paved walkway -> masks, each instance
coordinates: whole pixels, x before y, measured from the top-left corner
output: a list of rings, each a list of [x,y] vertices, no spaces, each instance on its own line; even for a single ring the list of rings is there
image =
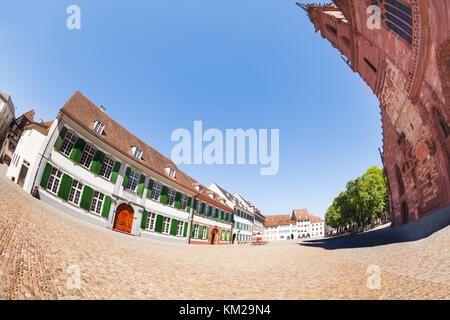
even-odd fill
[[[304,246],[295,241],[280,242],[261,246],[219,247],[170,244],[125,235],[92,225],[65,214],[24,193],[18,187],[7,181],[1,171],[0,180],[0,298],[5,299],[421,299],[449,299],[449,287],[448,253],[450,228],[445,228],[420,241],[390,244],[372,248],[368,247],[328,250],[318,247]],[[369,289],[366,284],[370,275],[367,271],[369,264],[377,264],[381,269],[381,289]],[[80,288],[76,288],[76,268],[80,270]]]

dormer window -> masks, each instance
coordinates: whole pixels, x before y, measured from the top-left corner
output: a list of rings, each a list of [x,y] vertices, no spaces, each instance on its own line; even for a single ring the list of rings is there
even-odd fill
[[[211,199],[214,199],[215,198],[214,194],[210,193],[209,195]]]
[[[142,160],[143,151],[137,147],[132,147],[132,152],[134,157],[139,160]]]
[[[172,168],[168,167],[167,166],[166,171],[167,175],[172,178],[176,178],[175,177],[176,170]]]
[[[103,133],[105,126],[105,124],[103,122],[99,121],[95,121],[93,129],[95,132],[101,135]]]
[[[201,192],[202,189],[201,186],[197,185],[196,184],[195,189],[199,192]]]

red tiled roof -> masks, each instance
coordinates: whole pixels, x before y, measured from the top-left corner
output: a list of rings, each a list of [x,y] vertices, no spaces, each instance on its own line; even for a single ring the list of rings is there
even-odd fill
[[[27,118],[27,120],[31,123],[35,122],[34,121],[35,113],[34,109],[31,110],[27,112],[22,115],[23,117]]]
[[[269,216],[265,216],[265,220],[264,225],[266,227],[274,227],[278,226],[282,224],[295,224],[295,221],[291,220],[291,216],[289,215],[267,215]]]
[[[186,188],[199,195],[198,198],[221,209],[233,213],[232,209],[215,200],[211,199],[206,193],[211,191],[177,168],[175,163],[135,136],[105,113],[79,91],[77,91],[65,104],[61,109],[61,112],[83,128],[91,133],[96,134],[97,138],[129,158],[143,165],[143,166],[173,182]],[[95,121],[101,121],[105,126],[103,134],[99,135],[94,132],[93,128]],[[144,152],[141,160],[134,158],[131,148],[136,146]],[[165,170],[168,167],[176,169],[175,178],[170,177]],[[201,186],[202,188],[199,193],[194,186]]]

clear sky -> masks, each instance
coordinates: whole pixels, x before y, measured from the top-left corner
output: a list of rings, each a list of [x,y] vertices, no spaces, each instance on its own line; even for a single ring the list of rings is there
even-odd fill
[[[328,207],[349,180],[361,175],[372,165],[381,166],[378,148],[382,146],[380,113],[378,101],[366,85],[342,60],[338,51],[316,33],[305,12],[295,5],[295,0],[182,0],[118,1],[114,0],[3,1],[0,23],[0,89],[11,94],[19,115],[32,107],[37,110],[37,119],[51,120],[69,97],[78,89],[97,105],[106,105],[107,113],[132,132],[168,157],[175,143],[170,140],[172,130],[184,127],[192,132],[194,120],[202,120],[204,128],[233,129],[263,128],[280,130],[280,169],[276,176],[263,176],[259,174],[260,165],[180,165],[181,169],[205,185],[216,182],[229,191],[240,193],[259,208],[263,214],[289,214],[295,208],[308,208],[312,213],[323,217]],[[67,7],[73,3],[81,7],[81,30],[70,30],[66,28]]]

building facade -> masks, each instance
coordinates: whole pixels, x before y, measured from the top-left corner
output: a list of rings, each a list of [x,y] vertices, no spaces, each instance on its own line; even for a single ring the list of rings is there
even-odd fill
[[[190,238],[191,216],[194,200],[201,199],[202,195],[195,187],[198,183],[178,169],[173,162],[133,135],[107,115],[104,110],[96,106],[80,92],[76,92],[63,107],[56,118],[47,129],[43,124],[34,124],[27,127],[21,137],[6,175],[13,181],[20,181],[25,190],[67,213],[95,224],[124,233],[157,239],[188,243]],[[221,229],[230,229],[231,223],[219,220]],[[27,167],[26,174],[21,174],[23,167]]]
[[[349,67],[358,73],[379,99],[382,119],[383,135],[383,150],[381,154],[388,186],[391,220],[394,226],[414,221],[450,205],[450,19],[450,6],[448,1],[410,0],[334,0],[332,4],[324,5],[313,4],[307,5],[299,4],[307,13],[316,30],[336,48],[340,51]],[[376,12],[375,8],[379,8],[381,25],[377,26],[373,17]]]
[[[9,166],[11,162],[14,153],[20,138],[23,132],[25,127],[34,123],[34,118],[35,114],[34,110],[30,110],[18,118],[13,120],[10,125],[6,132],[2,145],[0,149],[0,158],[3,162]]]
[[[2,91],[0,91],[0,143],[2,143],[5,138],[6,133],[12,121],[14,120],[15,116],[15,108],[10,95]]]
[[[209,188],[211,190],[217,193],[221,198],[225,199],[226,205],[233,209],[233,224],[232,243],[241,244],[247,244],[252,242],[253,231],[253,227],[254,215],[245,204],[243,200],[236,194],[233,195],[215,183],[212,183]]]
[[[233,210],[226,205],[226,200],[213,191],[196,182],[195,187],[199,194],[195,197],[192,215],[192,223],[190,239],[189,243],[196,244],[207,244],[216,245],[231,244],[232,239],[233,219]]]
[[[265,223],[264,238],[266,241],[289,240],[308,238],[317,238],[325,236],[325,222],[320,218],[309,213],[307,209],[294,209],[291,215],[273,215],[265,217]]]

